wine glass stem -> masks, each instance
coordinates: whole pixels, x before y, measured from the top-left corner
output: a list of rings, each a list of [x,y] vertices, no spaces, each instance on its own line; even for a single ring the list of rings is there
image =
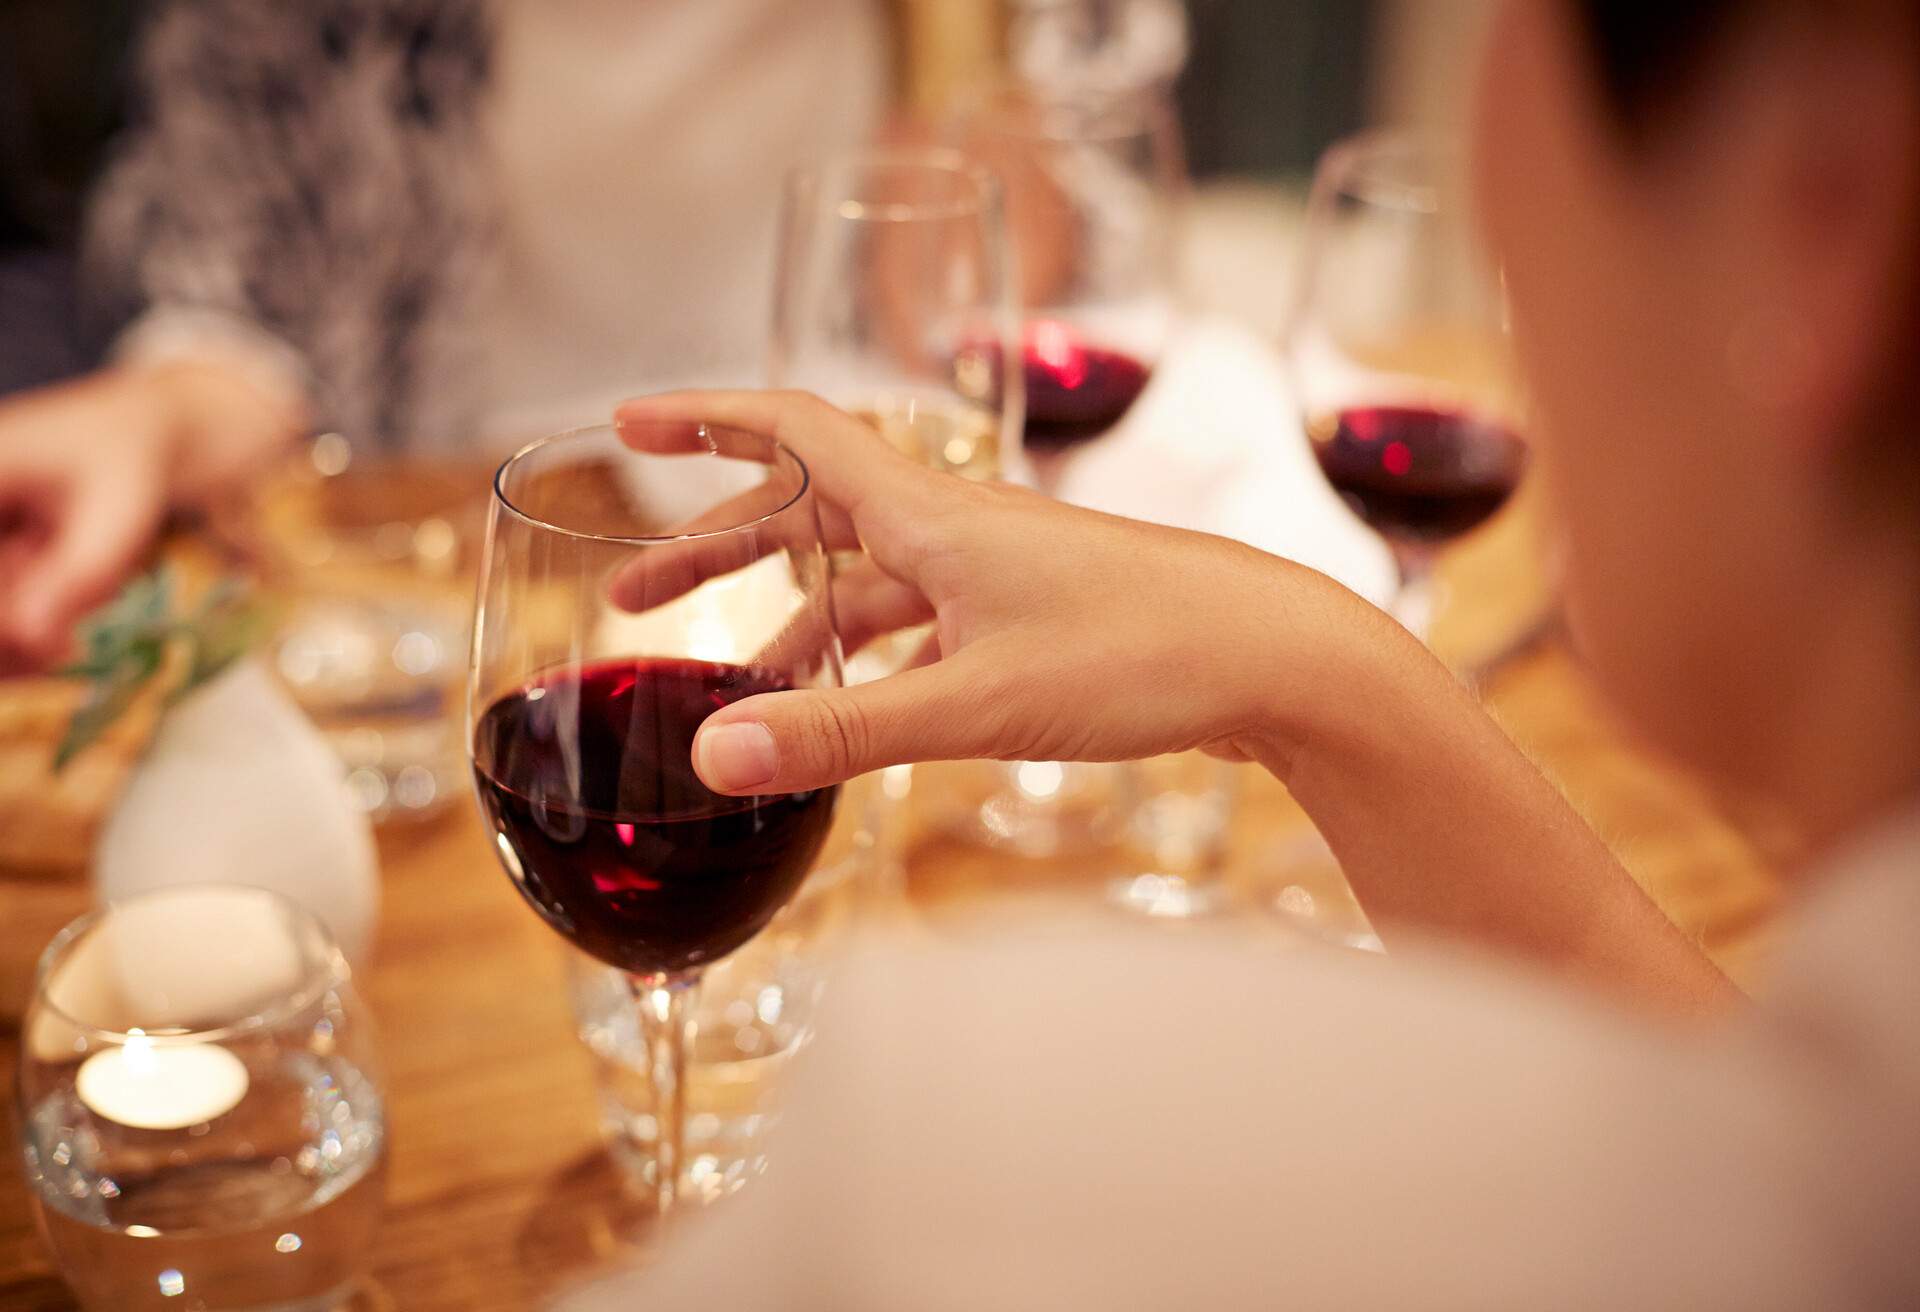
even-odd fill
[[[1430,636],[1437,599],[1437,583],[1432,552],[1425,548],[1389,543],[1397,574],[1396,585],[1389,612],[1416,637],[1425,643]]]
[[[687,1053],[690,1046],[692,1006],[699,973],[695,972],[630,976],[630,985],[639,1008],[642,1034],[645,1040],[656,1114],[653,1144],[657,1206],[663,1219],[674,1205],[683,1164],[685,1144]]]
[[[1029,450],[1027,454],[1028,465],[1031,471],[1035,488],[1049,498],[1058,499],[1066,468],[1066,454],[1060,451],[1035,451]]]

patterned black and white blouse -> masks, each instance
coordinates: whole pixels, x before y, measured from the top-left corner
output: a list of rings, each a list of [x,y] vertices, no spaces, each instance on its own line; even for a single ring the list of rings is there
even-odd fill
[[[134,322],[120,349],[138,355],[227,347],[235,362],[307,388],[318,421],[360,442],[430,448],[498,443],[600,415],[613,398],[660,385],[755,382],[762,365],[781,178],[791,165],[868,139],[885,107],[885,33],[878,0],[238,0],[156,0],[137,39],[133,124],[94,196],[88,259],[95,282],[116,291]]]
[[[458,325],[485,265],[491,211],[478,138],[479,112],[493,62],[493,25],[483,0],[305,0],[293,5],[246,0],[161,0],[139,36],[130,127],[93,200],[87,256],[91,282],[135,315],[135,342],[223,334],[250,344],[256,357],[278,355],[305,375],[320,423],[377,443],[410,433],[451,431],[466,420]]]

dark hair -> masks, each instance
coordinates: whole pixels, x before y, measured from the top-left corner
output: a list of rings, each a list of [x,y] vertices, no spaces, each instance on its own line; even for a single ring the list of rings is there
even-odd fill
[[[1735,0],[1575,0],[1605,104],[1622,131],[1636,138],[1645,135],[1663,112],[1686,94],[1717,45],[1726,39],[1736,21],[1756,6]]]

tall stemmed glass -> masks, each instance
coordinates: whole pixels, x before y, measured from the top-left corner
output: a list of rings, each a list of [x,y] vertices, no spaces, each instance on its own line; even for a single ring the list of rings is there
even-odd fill
[[[982,480],[1000,475],[1003,454],[1018,442],[1022,409],[1017,375],[1011,373],[1015,332],[1014,284],[1000,188],[989,172],[950,149],[896,149],[849,152],[790,175],[784,195],[768,374],[770,385],[812,390],[873,424],[896,448],[931,467]]]
[[[795,895],[828,833],[837,789],[739,799],[714,794],[694,774],[690,749],[700,722],[721,706],[761,692],[838,684],[841,660],[828,591],[828,570],[806,469],[791,452],[764,437],[704,426],[664,438],[660,450],[631,450],[608,426],[579,430],[534,442],[503,465],[495,482],[480,580],[468,705],[474,776],[501,862],[526,900],[550,926],[581,949],[627,974],[641,1015],[660,1112],[652,1176],[662,1213],[672,1206],[683,1168],[685,1072],[693,992],[703,968],[749,941]]]
[[[956,140],[1003,179],[1022,277],[1021,358],[1026,397],[1024,446],[1042,488],[1057,490],[1066,453],[1113,430],[1144,391],[1168,341],[1173,324],[1176,222],[1185,187],[1184,162],[1175,115],[1165,94],[1157,89],[1056,91],[1020,84],[981,96],[963,111],[955,127]]]
[[[1002,476],[1006,454],[1018,452],[1022,407],[1017,341],[1016,286],[1000,185],[988,171],[950,148],[894,148],[849,151],[789,174],[783,198],[768,369],[769,385],[812,390],[873,425],[897,450],[930,467],[978,480]],[[911,765],[884,770],[867,812],[879,873],[895,882],[904,872],[904,815],[912,784]],[[875,639],[848,657],[847,679],[860,682],[894,673],[912,661],[931,637],[931,625],[920,625]],[[836,557],[835,567],[850,577],[878,569],[854,550]]]
[[[951,126],[952,139],[1002,179],[1021,277],[1020,369],[1025,392],[1024,458],[1041,490],[1059,495],[1070,453],[1112,431],[1146,390],[1171,334],[1175,316],[1175,244],[1186,173],[1176,117],[1163,88],[1065,89],[1019,83],[983,94],[962,110]],[[1117,772],[1112,766],[1019,761],[996,769],[989,794],[963,825],[968,837],[1038,857],[1095,845],[1110,837]]]
[[[1475,235],[1461,151],[1446,139],[1380,131],[1338,143],[1324,155],[1314,182],[1302,245],[1301,270],[1285,344],[1295,398],[1321,470],[1353,511],[1385,539],[1399,569],[1399,585],[1392,611],[1411,629],[1424,637],[1433,609],[1431,583],[1435,558],[1444,547],[1486,522],[1507,502],[1527,467],[1529,451],[1520,434],[1519,391],[1501,280]]]

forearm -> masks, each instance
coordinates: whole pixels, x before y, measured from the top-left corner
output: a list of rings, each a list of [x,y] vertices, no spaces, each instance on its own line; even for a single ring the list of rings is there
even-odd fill
[[[1730,983],[1645,895],[1586,824],[1449,673],[1390,621],[1369,616],[1354,650],[1309,684],[1313,694],[1302,701],[1295,683],[1287,705],[1274,708],[1276,730],[1247,746],[1283,780],[1330,844],[1362,905],[1387,937],[1402,926],[1472,939],[1531,958],[1554,970],[1679,1013],[1713,1012],[1739,996]]]

